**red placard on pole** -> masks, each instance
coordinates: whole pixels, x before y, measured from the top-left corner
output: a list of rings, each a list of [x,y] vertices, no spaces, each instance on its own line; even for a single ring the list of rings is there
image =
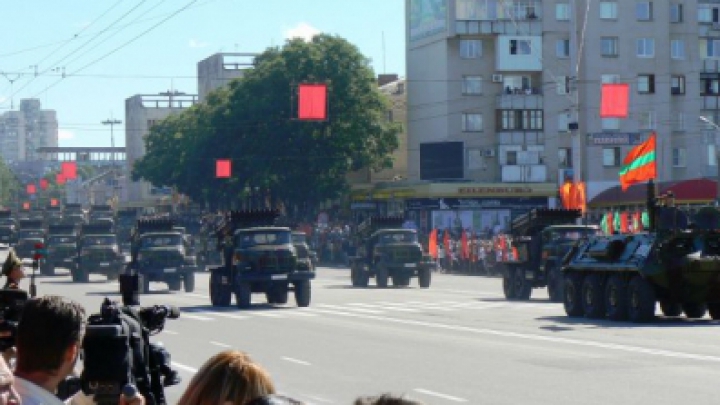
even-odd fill
[[[28,184],[26,187],[26,192],[31,195],[36,193],[36,188],[35,184]]]
[[[62,185],[65,184],[66,181],[65,178],[62,173],[58,173],[57,175],[56,173],[56,182],[58,185]]]
[[[52,197],[50,201],[51,207],[56,207],[60,204],[59,203],[58,199]]]
[[[66,180],[73,180],[77,178],[77,167],[76,162],[63,162],[61,166],[61,172],[65,179]]]
[[[231,172],[232,164],[231,160],[227,159],[217,159],[216,162],[216,178],[231,178]]]
[[[298,120],[323,121],[327,120],[327,107],[328,101],[326,84],[300,84],[298,88]]]
[[[48,180],[44,178],[41,178],[39,182],[40,188],[43,190],[47,190],[47,189],[49,185]]]
[[[30,202],[23,202],[23,206],[22,204],[23,210],[30,210]]]
[[[628,118],[629,96],[629,85],[625,83],[618,83],[616,84],[602,84],[601,105],[600,118]]]

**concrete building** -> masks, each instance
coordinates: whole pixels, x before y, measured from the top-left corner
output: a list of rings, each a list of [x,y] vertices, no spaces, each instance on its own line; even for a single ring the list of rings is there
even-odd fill
[[[0,116],[0,155],[7,162],[37,161],[44,159],[37,152],[38,147],[58,147],[58,124],[56,112],[52,110],[43,110],[39,99],[22,99],[20,104],[19,110],[6,112]]]
[[[199,102],[203,102],[206,98],[208,93],[215,89],[228,85],[231,80],[242,77],[247,70],[254,68],[254,59],[259,54],[247,53],[217,53],[197,63],[198,87]]]
[[[624,156],[653,131],[658,134],[658,181],[682,180],[716,174],[716,128],[699,120],[700,115],[717,124],[720,114],[720,45],[720,4],[714,1],[607,1],[589,2],[524,0],[406,0],[407,46],[409,179],[441,183],[463,182],[485,184],[474,189],[488,191],[494,183],[495,188],[525,190],[524,195],[554,197],[557,185],[574,175],[577,168],[588,185],[589,199],[616,184]],[[601,83],[627,82],[630,86],[630,109],[628,119],[600,119]],[[577,136],[581,147],[573,147],[573,138]],[[573,102],[576,89],[579,103]],[[572,4],[583,5],[573,11]]]
[[[125,100],[126,148],[127,177],[127,197],[129,202],[140,202],[161,197],[171,193],[168,189],[161,187],[152,187],[148,182],[132,182],[130,174],[135,161],[145,155],[146,151],[144,140],[153,124],[173,114],[179,113],[197,103],[197,96],[173,91],[152,95],[135,95]]]

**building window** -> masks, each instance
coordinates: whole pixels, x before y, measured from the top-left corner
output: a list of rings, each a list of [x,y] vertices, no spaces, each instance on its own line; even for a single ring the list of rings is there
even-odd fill
[[[560,2],[555,4],[555,16],[557,21],[567,21],[571,18],[570,17],[569,3],[565,2]]]
[[[701,58],[720,58],[720,40],[716,39],[708,38],[701,38],[699,47],[700,53]]]
[[[648,111],[639,113],[639,123],[640,129],[647,130],[652,130],[656,129],[656,115],[654,111]]]
[[[518,152],[516,151],[512,151],[512,150],[506,152],[506,165],[510,165],[513,166],[518,164]]]
[[[709,4],[698,4],[698,22],[703,23],[715,23],[720,22],[720,8],[716,5]]]
[[[568,76],[558,76],[554,79],[556,79],[556,91],[558,95],[565,95],[570,93],[570,77]]]
[[[601,75],[601,83],[604,84],[615,84],[620,82],[620,79],[618,74],[605,74]]]
[[[543,110],[499,110],[499,118],[500,130],[543,130]]]
[[[718,165],[718,161],[716,153],[716,145],[712,144],[708,145],[708,165],[711,166],[716,166]]]
[[[531,55],[531,40],[510,40],[509,43],[510,48],[508,52],[512,55]]]
[[[462,132],[482,132],[483,126],[482,114],[478,113],[462,113]]]
[[[683,22],[683,5],[680,3],[673,3],[671,4],[670,13],[670,22],[673,23],[679,23]]]
[[[461,59],[476,59],[482,56],[482,40],[459,40],[460,51],[459,51]]]
[[[681,95],[685,94],[685,76],[681,75],[671,75],[671,95]]]
[[[671,40],[671,58],[674,59],[685,59],[685,50],[684,41],[682,40]]]
[[[620,119],[616,118],[603,118],[601,119],[602,129],[605,130],[618,130],[620,127]]]
[[[561,39],[556,41],[556,56],[559,58],[568,58],[570,54],[570,43],[569,39]]]
[[[673,148],[672,151],[672,157],[673,167],[686,167],[686,149],[684,148]]]
[[[562,168],[570,168],[573,166],[572,163],[572,150],[569,148],[559,148],[558,151],[558,165]]]
[[[638,76],[637,83],[637,89],[638,93],[645,94],[651,94],[655,92],[655,76],[651,74],[643,74]]]
[[[610,148],[603,148],[603,166],[608,167],[616,167],[620,165],[621,157],[621,147],[612,147]]]
[[[483,80],[481,76],[465,76],[463,78],[462,91],[464,95],[481,95],[482,93],[483,85],[482,87]]]
[[[712,95],[716,95],[720,94],[720,78],[716,75],[713,77],[701,77],[701,95],[705,96]]]
[[[601,37],[601,55],[604,57],[618,57],[618,37]]]
[[[557,123],[558,131],[561,132],[568,132],[569,130],[569,122],[570,120],[569,113],[565,112],[557,114]]]
[[[600,19],[617,19],[617,1],[600,1]]]
[[[636,51],[637,57],[642,58],[654,58],[654,38],[639,38],[636,42]]]
[[[683,112],[679,112],[678,114],[677,112],[675,119],[672,123],[673,132],[674,131],[684,131],[685,127],[685,115]]]
[[[652,20],[653,16],[653,10],[651,1],[645,1],[636,3],[636,17],[638,21],[648,21]]]

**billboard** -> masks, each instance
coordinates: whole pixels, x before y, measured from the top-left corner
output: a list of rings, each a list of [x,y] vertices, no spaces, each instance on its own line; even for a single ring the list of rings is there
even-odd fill
[[[510,227],[511,214],[511,210],[507,209],[498,209],[496,210],[440,210],[432,211],[431,215],[432,221],[432,227],[442,231],[449,230],[453,238],[459,238],[463,229],[487,237],[509,231]]]
[[[445,31],[447,22],[447,0],[410,0],[409,27],[409,37],[410,41],[414,41],[434,35]]]

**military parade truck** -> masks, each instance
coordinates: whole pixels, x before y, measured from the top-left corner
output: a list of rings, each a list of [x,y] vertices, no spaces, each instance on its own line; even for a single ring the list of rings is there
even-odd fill
[[[193,292],[195,288],[195,272],[197,268],[194,256],[190,254],[182,233],[174,229],[174,222],[169,219],[139,219],[131,237],[131,256],[130,269],[138,274],[140,293],[146,293],[150,291],[150,282],[165,282],[171,291],[178,291],[184,288],[185,292]]]
[[[61,206],[47,206],[44,215],[45,222],[47,226],[53,225],[57,225],[61,224],[63,219],[63,214]]]
[[[298,258],[298,262],[303,262],[305,266],[309,267],[315,272],[315,265],[314,261],[312,257],[314,253],[311,250],[307,242],[307,235],[303,232],[297,231],[293,231],[291,237],[292,235],[292,243],[295,248]]]
[[[114,219],[114,216],[112,208],[110,205],[102,204],[94,204],[90,206],[88,214],[88,218],[90,222],[95,222],[101,219]]]
[[[564,307],[567,315],[572,317],[605,318],[616,321],[648,322],[654,318],[658,302],[664,316],[679,316],[684,313],[687,318],[702,318],[709,311],[711,319],[720,320],[720,212],[714,207],[703,208],[694,214],[690,224],[688,215],[675,207],[671,197],[657,205],[654,196],[654,186],[651,182],[648,205],[650,224],[648,232],[626,235],[593,236],[585,243],[574,248],[564,263],[565,285]]]
[[[17,242],[17,236],[18,226],[16,222],[12,217],[12,212],[9,210],[0,210],[0,243],[11,245],[15,245]]]
[[[72,278],[74,282],[89,282],[89,274],[104,274],[109,281],[116,280],[125,265],[125,257],[119,250],[116,236],[106,223],[88,223],[90,224],[82,224],[78,242],[78,254],[75,268],[71,270]]]
[[[517,217],[511,223],[510,254],[511,258],[503,263],[503,289],[506,300],[529,300],[534,288],[548,287],[548,295],[553,302],[562,302],[564,281],[561,270],[561,262],[572,246],[580,240],[599,232],[597,226],[573,225],[581,216],[580,210],[554,209],[534,209]]]
[[[14,248],[15,252],[19,258],[32,258],[35,250],[35,245],[39,243],[44,244],[46,233],[44,227],[43,219],[20,219],[19,224],[20,228],[18,232],[18,241]]]
[[[300,307],[310,306],[311,296],[311,280],[315,278],[315,272],[306,262],[298,261],[297,253],[293,245],[290,228],[273,225],[280,214],[273,210],[251,210],[230,212],[217,231],[218,248],[223,252],[223,266],[210,269],[210,298],[212,306],[229,306],[234,292],[238,308],[250,308],[252,293],[265,293],[268,304],[286,304],[290,289],[294,292],[296,304]]]
[[[45,259],[40,268],[41,274],[50,276],[55,275],[55,269],[58,267],[68,269],[72,272],[76,265],[78,234],[75,226],[71,224],[55,225],[50,224],[48,228],[46,248],[47,252]]]
[[[401,217],[370,217],[358,226],[356,237],[360,238],[363,246],[358,251],[358,256],[350,257],[351,277],[353,287],[368,287],[370,277],[375,277],[375,281],[378,288],[386,288],[391,278],[394,286],[408,286],[412,277],[418,277],[418,283],[421,288],[429,288],[431,281],[431,274],[432,266],[424,257],[422,248],[415,230],[401,228],[405,220]]]
[[[79,228],[82,224],[86,223],[85,214],[81,204],[69,203],[64,205],[63,222],[65,224],[74,224]]]

